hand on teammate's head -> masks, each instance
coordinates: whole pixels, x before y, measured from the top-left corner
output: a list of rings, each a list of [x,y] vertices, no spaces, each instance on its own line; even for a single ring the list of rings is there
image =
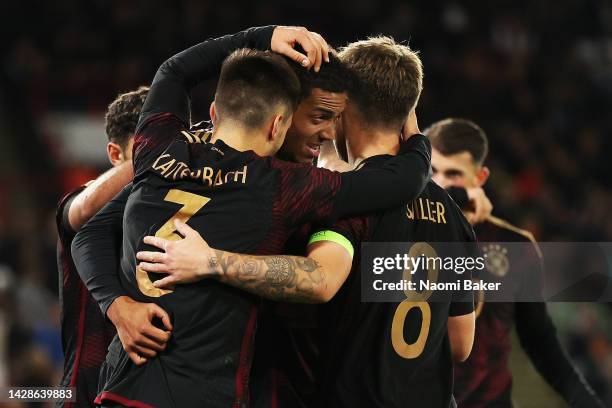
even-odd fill
[[[315,72],[318,72],[323,61],[329,62],[329,57],[330,47],[320,34],[309,31],[303,27],[279,26],[275,28],[271,41],[271,50],[279,54],[286,56],[290,58],[307,69],[314,68]],[[299,52],[294,48],[299,44],[306,54]]]

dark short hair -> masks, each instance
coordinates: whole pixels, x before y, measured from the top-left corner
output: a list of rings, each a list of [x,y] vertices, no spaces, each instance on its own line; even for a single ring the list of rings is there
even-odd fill
[[[421,61],[417,53],[405,45],[397,43],[391,37],[379,36],[351,43],[340,50],[339,57],[356,76],[357,82],[349,94],[351,102],[355,104],[368,123],[383,125],[388,128],[401,126],[405,121],[411,109],[416,105],[423,87],[423,70]]]
[[[223,63],[216,91],[215,100],[221,122],[224,117],[230,117],[248,128],[257,128],[263,125],[268,118],[280,106],[284,107],[288,115],[292,114],[297,105],[300,92],[300,84],[296,75],[284,58],[276,54],[248,49],[240,49],[231,54]]]
[[[354,79],[352,71],[342,62],[334,52],[329,52],[329,62],[322,62],[319,72],[315,72],[313,68],[307,69],[292,60],[287,59],[297,75],[300,81],[301,89],[300,100],[306,99],[311,95],[312,89],[318,88],[328,92],[339,93],[349,92],[354,83]]]
[[[123,150],[127,147],[129,139],[133,137],[134,133],[142,107],[149,91],[149,87],[141,86],[137,90],[121,94],[109,105],[105,117],[106,133],[109,141],[119,144]]]
[[[488,140],[484,131],[475,123],[466,119],[452,118],[449,118],[436,122],[423,132],[427,135],[433,147],[445,155],[451,155],[467,151],[471,155],[474,162],[477,166],[482,166],[488,154]]]

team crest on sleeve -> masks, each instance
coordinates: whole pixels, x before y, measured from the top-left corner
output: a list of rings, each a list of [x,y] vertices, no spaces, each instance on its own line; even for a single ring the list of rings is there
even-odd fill
[[[481,247],[485,256],[485,266],[488,272],[497,277],[504,277],[508,273],[509,269],[509,260],[507,254],[507,249],[503,247],[498,244],[486,244]]]

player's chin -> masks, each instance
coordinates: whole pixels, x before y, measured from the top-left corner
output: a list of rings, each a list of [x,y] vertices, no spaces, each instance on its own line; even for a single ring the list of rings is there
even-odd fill
[[[302,152],[301,157],[297,160],[301,163],[311,163],[319,156],[320,148],[313,148],[309,146],[306,146]]]
[[[300,163],[301,164],[312,164],[316,156],[306,152],[303,153],[296,157],[296,162]]]

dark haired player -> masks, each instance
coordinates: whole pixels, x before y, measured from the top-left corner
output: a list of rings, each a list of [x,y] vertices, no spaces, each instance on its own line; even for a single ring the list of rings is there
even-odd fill
[[[349,88],[351,75],[334,54],[330,53],[327,62],[322,64],[320,71],[306,70],[294,63],[295,71],[298,75],[301,86],[300,101],[294,113],[291,127],[289,129],[284,143],[276,156],[281,159],[299,163],[311,163],[319,156],[321,146],[324,142],[334,140],[336,136],[336,124],[345,107],[348,87]]]
[[[452,362],[464,360],[470,352],[474,329],[473,296],[470,291],[457,291],[445,302],[418,302],[413,308],[423,313],[409,313],[408,303],[361,303],[360,241],[396,242],[401,241],[474,241],[472,229],[447,194],[433,183],[429,183],[418,199],[436,203],[440,216],[436,221],[417,211],[414,203],[371,216],[340,221],[333,228],[314,234],[308,247],[308,258],[296,256],[251,256],[210,249],[197,232],[181,223],[178,229],[186,238],[176,244],[154,237],[146,237],[145,241],[165,250],[164,260],[157,260],[154,252],[138,253],[142,269],[170,274],[155,284],[162,287],[205,277],[215,277],[221,282],[271,299],[301,302],[331,302],[322,309],[323,320],[318,401],[312,406],[347,407],[402,407],[412,403],[425,407],[447,407],[451,404],[452,384]],[[398,136],[410,111],[410,118],[404,130],[418,133],[414,108],[422,88],[422,67],[416,53],[388,38],[380,37],[351,44],[340,53],[340,58],[357,74],[358,80],[342,119],[351,163],[360,165],[361,171],[382,166],[398,151]],[[420,337],[427,341],[413,343],[404,336],[404,327],[416,330],[421,327]],[[356,259],[351,270],[353,250]],[[270,345],[279,351],[282,345]]]
[[[133,136],[141,109],[149,90],[145,85],[136,90],[119,95],[108,107],[105,117],[107,139],[107,155],[113,167],[96,179],[66,194],[61,200],[58,206],[56,219],[59,238],[57,250],[60,290],[62,338],[64,357],[64,371],[60,385],[66,387],[75,387],[77,406],[91,406],[97,393],[100,366],[104,361],[108,347],[116,333],[115,327],[104,317],[95,301],[80,278],[75,268],[71,253],[71,243],[77,231],[108,202],[130,182],[133,176],[132,157]],[[136,324],[149,320],[155,317],[161,318],[167,315],[159,306],[152,304],[134,305],[130,311],[130,318]],[[199,123],[191,129],[198,134],[203,134],[204,130]],[[162,339],[168,339],[168,334],[160,330],[154,333]],[[57,406],[72,406],[74,402],[65,402],[59,399]]]
[[[57,226],[59,237],[57,253],[60,288],[62,343],[64,354],[64,372],[60,385],[64,387],[76,387],[76,406],[90,406],[96,395],[100,367],[104,360],[108,346],[116,333],[115,328],[105,318],[78,275],[71,254],[71,244],[75,234],[86,222],[131,181],[133,174],[131,159],[134,132],[141,109],[148,92],[148,87],[141,87],[134,91],[119,95],[109,106],[106,114],[107,154],[113,168],[89,183],[66,194],[59,203],[57,211]],[[73,406],[72,402],[59,401],[58,406]],[[158,308],[149,307],[151,311],[164,312]]]
[[[308,57],[313,63],[313,69],[303,69],[302,62],[305,56],[287,48],[287,54],[294,62],[292,66],[299,78],[301,86],[300,101],[294,113],[291,124],[284,142],[276,157],[299,163],[312,163],[319,155],[321,146],[324,142],[333,140],[336,135],[336,125],[346,104],[347,90],[351,82],[351,74],[333,53],[329,53],[325,63],[317,64],[320,59],[311,47],[306,49]],[[145,350],[135,342],[142,342],[142,332],[152,328],[140,325],[140,321],[133,318],[133,309],[137,304],[129,301],[126,297],[122,297],[108,309],[108,316],[119,328],[120,334],[124,333],[122,341],[129,350],[136,350],[149,355],[153,350]],[[303,228],[299,233],[295,234],[287,245],[289,252],[296,252],[303,253],[304,243],[308,236],[309,228]],[[315,37],[303,42],[306,48],[309,40],[316,43],[318,34],[308,32]],[[117,202],[116,216],[122,214],[121,203]],[[237,44],[233,43],[225,50],[228,54]],[[207,63],[212,67],[216,64],[212,60]],[[260,321],[259,326],[266,326],[265,322]],[[325,43],[324,49],[328,49]]]
[[[351,81],[351,75],[343,64],[333,55],[328,53],[329,48],[320,35],[298,27],[284,27],[276,36],[276,51],[283,53],[293,61],[292,67],[300,79],[301,87],[300,100],[284,142],[277,156],[295,162],[310,163],[317,157],[321,143],[334,138],[336,125],[346,103],[346,93]],[[107,300],[101,305],[104,312],[116,327],[123,344],[127,351],[134,356],[138,353],[143,357],[152,357],[156,351],[162,350],[167,335],[150,324],[149,320],[156,315],[150,307],[144,308],[137,302],[133,302],[125,295],[116,301],[112,298]],[[214,42],[217,48],[214,58],[209,58],[201,71],[211,77],[218,71],[224,57],[241,47],[258,45],[247,35],[241,35]],[[107,213],[108,221],[98,224],[98,234],[113,233],[119,237],[115,242],[120,242],[122,231],[121,226],[127,193],[122,195],[123,199],[114,200]],[[198,128],[192,137],[206,143],[211,135]],[[288,39],[304,46],[304,54],[295,51],[284,39]],[[313,69],[304,69],[306,64]]]
[[[547,311],[546,304],[541,302],[521,302],[513,303],[485,302],[478,312],[476,335],[473,352],[465,363],[457,366],[455,370],[456,379],[455,394],[459,406],[469,408],[492,407],[512,407],[511,396],[512,379],[508,364],[510,349],[510,332],[515,325],[521,345],[536,368],[548,383],[573,407],[604,407],[601,402],[571,362],[559,342],[554,325]],[[451,118],[434,123],[425,131],[433,145],[432,165],[434,173],[433,180],[448,190],[461,207],[466,207],[469,201],[465,189],[482,187],[489,177],[489,170],[484,164],[488,151],[488,141],[485,133],[479,126],[468,120]],[[504,242],[520,242],[531,243],[529,252],[519,256],[507,256],[500,264],[506,267],[487,271],[495,275],[512,274],[519,275],[524,269],[536,278],[529,281],[533,283],[542,272],[542,260],[537,243],[530,232],[520,229],[492,215],[485,221],[474,225],[476,235],[486,251],[488,242],[496,242],[498,256],[504,256],[504,250],[512,251],[502,246]],[[523,265],[509,263],[520,258]]]
[[[157,406],[240,406],[248,403],[248,380],[257,311],[257,299],[223,285],[207,282],[182,286],[170,291],[156,288],[148,274],[136,266],[135,251],[147,248],[140,242],[145,234],[173,240],[180,239],[173,226],[176,220],[189,221],[196,229],[214,237],[215,245],[225,249],[266,253],[279,252],[292,231],[300,224],[387,207],[417,195],[428,179],[428,143],[422,136],[414,136],[404,147],[408,151],[380,168],[341,175],[309,166],[292,164],[265,157],[276,152],[282,143],[299,95],[299,81],[283,58],[268,53],[246,50],[235,52],[224,62],[211,112],[215,129],[210,143],[203,143],[188,132],[185,126],[189,116],[188,91],[208,73],[205,68],[209,59],[217,59],[223,53],[218,44],[246,37],[260,47],[274,44],[274,36],[285,28],[265,27],[202,43],[170,58],[158,70],[141,116],[134,147],[135,179],[125,212],[121,285],[131,298],[141,301],[152,301],[162,306],[172,317],[174,329],[167,349],[146,364],[138,366],[130,362],[139,358],[124,352],[118,339],[111,344],[106,364],[106,385],[96,401],[105,404],[151,404]],[[105,216],[103,209],[76,237],[72,246],[79,272],[98,301],[103,305],[117,292],[114,266],[99,249],[108,247],[92,225]],[[376,199],[356,201],[367,192],[374,192]]]

